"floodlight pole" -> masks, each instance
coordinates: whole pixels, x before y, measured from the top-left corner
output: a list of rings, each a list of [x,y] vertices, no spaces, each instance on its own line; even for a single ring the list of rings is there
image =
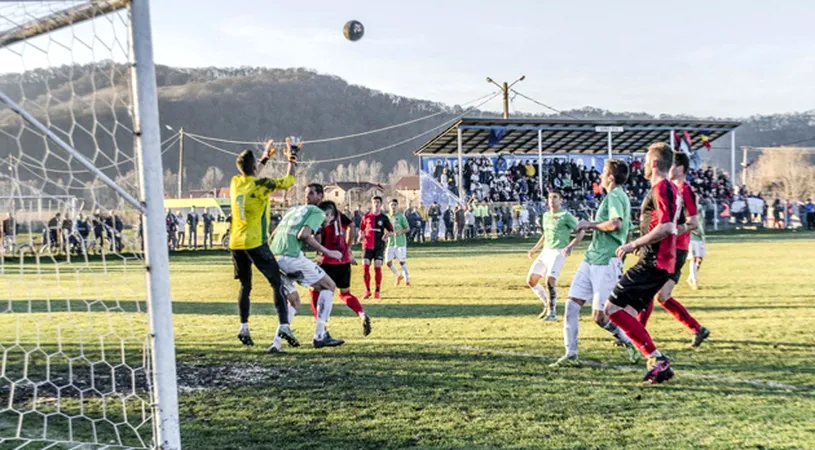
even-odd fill
[[[495,85],[502,90],[503,98],[503,119],[509,119],[509,90],[516,84],[521,81],[525,80],[525,75],[522,76],[510,84],[504,81],[502,85],[497,83],[489,77],[486,78],[486,81]]]
[[[540,128],[538,131],[538,171],[539,187],[541,200],[543,200],[543,186],[542,163],[542,131]]]
[[[735,136],[736,132],[735,129],[731,131],[731,182],[735,187],[736,175],[736,159]]]
[[[611,159],[613,158],[612,137],[612,132],[613,131],[609,130],[607,136],[608,157]]]
[[[461,201],[466,203],[464,200],[463,173],[463,166],[462,143],[462,130],[459,126],[457,129],[457,144],[458,166],[458,183],[459,197]]]
[[[183,198],[182,194],[183,172],[183,165],[184,143],[184,129],[182,126],[179,131],[179,170],[178,177],[177,194],[179,199]]]

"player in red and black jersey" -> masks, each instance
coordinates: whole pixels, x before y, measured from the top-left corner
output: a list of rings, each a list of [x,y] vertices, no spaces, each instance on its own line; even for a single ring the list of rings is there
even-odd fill
[[[684,153],[675,153],[673,165],[670,171],[670,179],[677,188],[678,193],[681,197],[681,203],[677,224],[676,257],[674,272],[655,297],[665,309],[694,334],[693,347],[698,347],[710,335],[710,331],[701,325],[687,310],[684,306],[672,297],[672,292],[675,285],[681,278],[681,271],[687,259],[690,242],[690,232],[698,228],[697,207],[696,196],[686,179],[690,163],[688,155]],[[654,305],[653,301],[639,313],[638,319],[645,327]]]
[[[649,146],[645,162],[645,174],[652,186],[642,206],[641,237],[617,248],[617,256],[622,259],[625,255],[640,249],[640,259],[620,279],[605,305],[605,311],[610,320],[625,332],[647,359],[648,370],[643,380],[652,383],[659,383],[670,379],[673,375],[669,359],[658,350],[646,329],[636,318],[671,277],[676,265],[676,227],[679,203],[677,188],[668,178],[673,161],[673,151],[664,142]]]
[[[362,298],[367,299],[371,297],[370,282],[370,265],[373,260],[375,267],[375,298],[380,300],[381,296],[380,292],[382,277],[382,267],[388,234],[393,232],[393,227],[386,214],[382,213],[382,198],[378,196],[374,196],[371,202],[372,206],[372,210],[363,217],[360,227],[360,232],[358,240],[362,245],[364,253],[363,258],[364,279],[366,290],[366,295]]]
[[[319,230],[317,238],[326,249],[340,252],[342,257],[338,259],[322,255],[318,256],[318,264],[333,281],[340,292],[340,297],[353,312],[360,318],[364,337],[371,333],[371,321],[358,298],[351,293],[351,266],[357,264],[350,250],[350,246],[353,241],[355,233],[355,226],[353,220],[339,211],[334,202],[324,200],[324,189],[322,184],[312,183],[306,187],[306,204],[326,206],[334,212],[334,219]],[[312,311],[316,320],[319,292],[311,290],[311,297]]]

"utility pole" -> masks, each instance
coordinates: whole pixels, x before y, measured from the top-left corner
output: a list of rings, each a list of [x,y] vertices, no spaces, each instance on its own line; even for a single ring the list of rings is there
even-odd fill
[[[182,192],[183,170],[183,161],[184,139],[184,129],[182,126],[179,130],[180,139],[179,140],[179,161],[177,195],[178,198],[182,198]]]
[[[504,81],[501,86],[489,77],[486,78],[486,81],[493,84],[497,86],[502,90],[503,96],[503,118],[508,120],[509,116],[509,90],[517,83],[524,80],[526,76],[522,76],[510,84]]]
[[[748,149],[745,145],[745,147],[742,147],[743,153],[742,169],[741,180],[742,186],[746,186],[747,175],[748,153]]]

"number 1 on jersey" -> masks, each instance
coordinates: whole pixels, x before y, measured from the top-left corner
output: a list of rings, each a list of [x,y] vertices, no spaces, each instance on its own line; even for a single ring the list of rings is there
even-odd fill
[[[239,216],[240,220],[246,220],[245,213],[245,196],[242,194],[236,197],[236,202],[238,205],[239,212]]]

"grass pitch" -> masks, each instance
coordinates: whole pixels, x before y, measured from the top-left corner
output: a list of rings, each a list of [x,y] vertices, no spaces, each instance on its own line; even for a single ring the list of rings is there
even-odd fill
[[[359,321],[343,303],[336,301],[330,327],[332,335],[348,341],[342,348],[314,350],[309,343],[315,324],[305,303],[292,326],[305,346],[276,356],[263,354],[277,324],[269,288],[256,272],[251,326],[257,346],[248,349],[238,343],[237,288],[227,252],[177,254],[171,261],[178,359],[183,444],[188,449],[542,448],[815,448],[815,374],[812,319],[815,315],[815,233],[796,233],[712,236],[700,275],[702,290],[692,292],[683,281],[674,294],[713,335],[700,349],[690,349],[691,333],[657,305],[648,327],[659,347],[673,358],[677,378],[661,386],[642,386],[643,365],[630,366],[622,350],[613,346],[609,334],[592,323],[586,306],[580,324],[580,357],[592,365],[579,369],[552,369],[547,366],[563,353],[561,308],[558,323],[538,322],[539,302],[524,284],[531,241],[507,240],[408,248],[412,286],[396,288],[386,268],[383,300],[363,302],[375,328],[369,338],[362,337]],[[558,284],[561,307],[573,274],[583,255],[581,250],[568,258]],[[355,268],[353,290],[362,294],[361,268]],[[6,321],[1,323],[0,335],[12,334]],[[125,304],[130,294],[117,292]]]

